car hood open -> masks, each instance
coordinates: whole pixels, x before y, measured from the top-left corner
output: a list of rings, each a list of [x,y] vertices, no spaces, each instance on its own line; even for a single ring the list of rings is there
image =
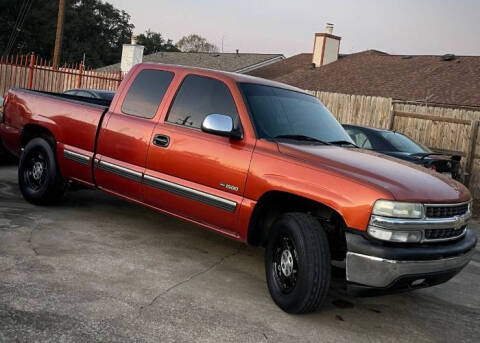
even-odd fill
[[[391,157],[367,150],[310,144],[302,144],[278,143],[280,153],[296,158],[316,167],[324,170],[342,174],[359,182],[389,191],[396,200],[429,203],[452,203],[468,201],[471,197],[467,188],[458,182],[429,169]]]

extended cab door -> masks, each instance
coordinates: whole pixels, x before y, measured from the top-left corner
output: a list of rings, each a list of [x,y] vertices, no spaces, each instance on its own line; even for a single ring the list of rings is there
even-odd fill
[[[143,201],[141,184],[146,161],[147,153],[153,128],[158,120],[158,114],[163,104],[164,96],[174,76],[174,72],[150,69],[138,68],[132,72],[131,77],[123,89],[119,99],[111,112],[107,113],[98,136],[97,151],[95,162],[95,181],[99,188],[134,200]]]
[[[154,129],[148,156],[144,180],[145,201],[149,204],[162,209],[206,224],[211,227],[218,228],[226,234],[236,236],[236,220],[242,200],[250,161],[254,145],[252,137],[236,140],[207,133],[201,131],[202,120],[209,114],[222,114],[231,116],[236,126],[242,126],[242,121],[239,116],[238,104],[242,104],[240,94],[233,83],[229,84],[220,80],[200,75],[188,74],[182,81],[169,109],[165,107],[165,115]],[[234,99],[232,88],[236,91]]]

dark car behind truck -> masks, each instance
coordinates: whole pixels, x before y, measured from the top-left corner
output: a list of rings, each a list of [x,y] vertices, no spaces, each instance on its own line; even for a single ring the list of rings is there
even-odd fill
[[[343,126],[350,136],[359,147],[379,152],[383,154],[404,160],[433,170],[459,181],[463,181],[463,177],[461,167],[461,156],[442,152],[434,151],[405,135],[395,131],[381,129],[361,126],[344,124]]]

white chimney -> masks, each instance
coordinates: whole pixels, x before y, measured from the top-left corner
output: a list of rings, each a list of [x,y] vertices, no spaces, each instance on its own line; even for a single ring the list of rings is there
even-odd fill
[[[121,71],[126,74],[133,66],[143,61],[143,56],[144,46],[136,44],[136,36],[131,36],[131,44],[125,44],[123,45],[121,61]]]
[[[341,37],[333,35],[333,24],[327,22],[325,33],[316,33],[315,36],[313,54],[312,62],[316,67],[320,67],[329,63],[336,61],[338,57]]]

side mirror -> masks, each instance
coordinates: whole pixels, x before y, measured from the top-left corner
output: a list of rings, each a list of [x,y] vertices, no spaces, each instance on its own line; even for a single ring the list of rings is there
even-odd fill
[[[234,124],[232,118],[229,116],[221,114],[210,114],[205,117],[202,123],[201,129],[205,132],[221,136],[225,136],[234,139],[242,139],[243,137],[241,130],[234,129]]]

